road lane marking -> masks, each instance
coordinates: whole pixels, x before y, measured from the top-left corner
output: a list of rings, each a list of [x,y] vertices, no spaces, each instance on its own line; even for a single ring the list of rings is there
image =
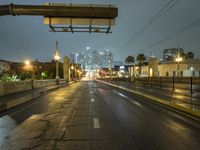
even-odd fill
[[[122,97],[127,98],[125,99],[129,99],[130,98],[125,95],[121,93],[116,91],[117,90],[113,90],[113,92],[121,96]]]
[[[19,113],[23,110],[28,109],[30,107],[31,107],[36,104],[40,102],[38,101],[39,102],[35,102],[25,106],[19,110],[16,111],[8,115],[11,116],[15,115]]]
[[[132,103],[140,107],[141,107],[141,104],[135,101],[131,101],[131,103]]]
[[[11,116],[16,115],[16,114],[20,112],[21,111],[16,111],[8,115]]]
[[[67,118],[67,116],[63,117],[63,118],[60,123],[59,126],[60,127],[62,127],[64,123]]]
[[[93,124],[95,129],[99,129],[100,128],[99,119],[95,118],[93,120]]]
[[[140,107],[142,107],[142,105],[136,101],[131,99],[125,95],[121,93],[116,91],[117,90],[113,90],[113,92],[117,94],[131,102],[131,103],[136,105]]]

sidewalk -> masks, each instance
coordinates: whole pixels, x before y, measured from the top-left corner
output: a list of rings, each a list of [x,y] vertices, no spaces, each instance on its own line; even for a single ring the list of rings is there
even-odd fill
[[[195,120],[200,121],[200,99],[192,100],[188,97],[183,94],[174,94],[174,92],[170,92],[169,90],[157,88],[137,87],[132,84],[128,82],[118,82],[114,81],[110,82],[111,81],[96,80],[103,83],[129,92],[142,97],[152,102],[160,105],[166,108],[181,114]]]
[[[128,82],[116,81],[111,81],[113,82],[108,82],[110,83],[127,88],[128,88],[135,91],[146,94],[151,95],[158,98],[162,99],[166,101],[169,101],[181,106],[191,109],[195,110],[200,111],[200,94],[196,94],[196,95],[191,97],[190,93],[188,91],[176,89],[173,92],[171,89],[157,88],[153,87],[149,87],[137,86],[132,83]]]
[[[4,111],[11,108],[24,103],[36,98],[42,95],[46,92],[50,90],[56,89],[67,85],[75,82],[68,82],[70,83],[66,83],[58,85],[54,85],[45,87],[32,90],[21,92],[16,93],[12,94],[4,95],[5,96],[0,96],[0,112],[3,111]]]

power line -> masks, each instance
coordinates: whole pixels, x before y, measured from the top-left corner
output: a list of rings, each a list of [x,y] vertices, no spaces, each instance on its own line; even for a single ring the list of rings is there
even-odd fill
[[[143,49],[141,50],[144,51],[145,51],[158,45],[170,39],[175,36],[187,31],[188,31],[197,26],[200,25],[200,19],[197,20],[186,26],[180,29],[175,32],[172,33],[160,40],[150,45]]]
[[[131,39],[126,42],[119,50],[121,50],[126,47],[127,47],[130,42],[132,42],[146,30],[149,26],[157,21],[161,17],[168,12],[171,8],[177,4],[180,0],[171,0],[157,13],[156,14],[156,15],[146,24],[132,37],[131,38]]]

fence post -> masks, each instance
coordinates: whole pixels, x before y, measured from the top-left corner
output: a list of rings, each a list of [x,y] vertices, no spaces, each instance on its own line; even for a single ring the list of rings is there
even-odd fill
[[[31,82],[32,90],[35,89],[35,84],[34,79],[31,79]]]
[[[160,88],[162,88],[161,83],[161,77],[159,77],[160,84]]]
[[[0,81],[0,95],[4,95],[5,93],[4,86],[4,82],[2,81]]]
[[[193,77],[191,77],[190,82],[191,87],[190,85],[191,97],[193,92],[192,86],[193,88]]]
[[[174,86],[175,78],[173,74],[173,82],[172,80],[173,84],[173,90],[172,88],[173,92],[175,87]]]

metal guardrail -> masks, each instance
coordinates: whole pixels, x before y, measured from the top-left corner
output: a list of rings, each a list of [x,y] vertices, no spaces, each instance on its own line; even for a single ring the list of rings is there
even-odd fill
[[[101,78],[101,80],[121,81],[123,81],[132,82],[134,85],[144,87],[150,87],[171,89],[173,91],[176,89],[184,90],[190,92],[192,96],[193,93],[200,93],[200,77],[136,77],[132,78],[110,78],[112,79],[106,78]]]
[[[20,15],[42,16],[51,17],[62,17],[81,18],[116,18],[118,15],[118,8],[110,5],[107,7],[99,5],[89,5],[87,6],[83,5],[77,6],[79,5],[61,5],[63,6],[58,5],[52,6],[53,5],[46,6],[48,5],[22,5],[10,4],[8,5],[0,5],[0,16],[9,15],[17,16]]]

